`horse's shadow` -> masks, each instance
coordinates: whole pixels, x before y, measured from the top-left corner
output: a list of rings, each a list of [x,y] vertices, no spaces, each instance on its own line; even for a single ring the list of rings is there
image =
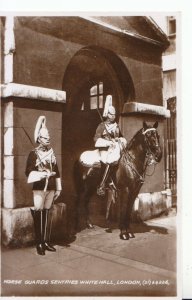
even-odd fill
[[[163,227],[155,225],[149,225],[144,222],[142,222],[137,224],[135,223],[132,224],[132,229],[134,232],[135,233],[144,233],[148,232],[161,234],[165,235],[168,234],[168,229],[165,227]]]
[[[133,231],[135,234],[140,233],[148,233],[160,234],[164,235],[168,234],[168,230],[166,227],[154,225],[150,225],[148,224],[144,221],[141,220],[137,222],[136,221],[132,222],[130,226],[132,232]],[[106,233],[111,233],[115,230],[119,229],[118,222],[116,221],[111,221],[104,219],[102,219],[95,223],[95,225],[99,227],[104,229]]]
[[[54,242],[54,244],[59,246],[68,247],[66,248],[70,247],[70,243],[71,245],[76,239],[76,235],[74,234],[68,233],[70,234],[66,234],[59,238],[56,238]]]

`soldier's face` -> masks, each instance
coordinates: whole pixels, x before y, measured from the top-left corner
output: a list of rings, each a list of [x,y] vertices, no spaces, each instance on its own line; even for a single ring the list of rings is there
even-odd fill
[[[117,114],[114,114],[108,113],[107,118],[110,123],[113,123],[115,121],[116,115]]]
[[[50,138],[48,130],[44,128],[43,127],[40,131],[39,141],[42,145],[46,146],[50,144]]]

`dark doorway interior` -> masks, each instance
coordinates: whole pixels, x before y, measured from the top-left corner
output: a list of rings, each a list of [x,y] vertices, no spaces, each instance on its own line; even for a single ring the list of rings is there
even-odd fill
[[[128,72],[124,65],[115,54],[108,52],[107,55],[105,50],[89,47],[81,50],[73,57],[65,73],[63,84],[63,88],[66,92],[67,96],[67,102],[63,117],[63,163],[64,195],[67,206],[68,223],[70,228],[74,228],[76,217],[76,193],[73,180],[73,168],[75,162],[83,151],[95,149],[93,139],[97,126],[101,121],[98,110],[102,116],[106,95],[110,94],[113,98],[113,104],[116,108],[118,117],[125,103],[134,92],[132,81]],[[104,213],[105,208],[103,202],[98,199],[93,199],[91,205],[94,216]],[[125,86],[125,80],[127,84]]]

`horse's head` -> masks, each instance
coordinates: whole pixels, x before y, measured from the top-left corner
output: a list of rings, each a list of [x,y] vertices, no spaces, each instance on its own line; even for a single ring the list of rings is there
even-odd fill
[[[148,154],[151,155],[152,159],[156,162],[160,162],[160,161],[162,157],[162,150],[160,145],[160,141],[158,131],[157,133],[158,122],[155,122],[153,126],[148,125],[146,122],[143,122],[143,126],[142,133],[144,137],[145,146]]]

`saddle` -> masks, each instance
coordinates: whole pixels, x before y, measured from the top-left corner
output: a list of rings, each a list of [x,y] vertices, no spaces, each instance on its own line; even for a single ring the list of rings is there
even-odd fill
[[[97,175],[99,171],[103,177],[102,182],[105,181],[106,183],[106,187],[101,187],[102,183],[98,188],[96,193],[100,196],[104,196],[105,194],[105,189],[110,189],[116,191],[117,191],[117,189],[115,183],[116,179],[114,175],[114,170],[115,166],[118,166],[118,164],[120,157],[120,150],[117,151],[113,149],[112,154],[110,150],[110,148],[108,151],[104,150],[102,151],[98,149],[94,149],[96,150],[89,150],[82,153],[79,160],[81,165],[87,169],[85,171],[84,169],[83,178],[84,180],[89,177],[94,176],[95,173],[97,168]],[[110,168],[110,175],[105,174],[106,170],[102,170],[107,168],[106,167],[107,165],[109,170]],[[106,164],[106,159],[102,159],[107,155],[110,161],[111,162]],[[111,159],[109,158],[112,157]]]

